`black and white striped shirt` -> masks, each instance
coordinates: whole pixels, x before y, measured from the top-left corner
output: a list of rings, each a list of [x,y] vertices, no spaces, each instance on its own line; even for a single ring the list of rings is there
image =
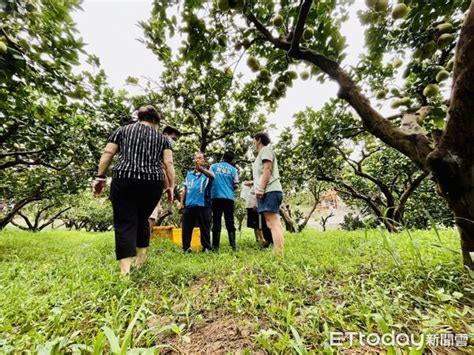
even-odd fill
[[[109,138],[107,142],[117,144],[119,147],[118,154],[119,152],[118,160],[113,169],[113,178],[126,179],[153,180],[164,180],[164,174],[161,165],[163,158],[163,152],[166,148],[171,150],[171,146],[167,138],[150,126],[138,122],[118,128]]]

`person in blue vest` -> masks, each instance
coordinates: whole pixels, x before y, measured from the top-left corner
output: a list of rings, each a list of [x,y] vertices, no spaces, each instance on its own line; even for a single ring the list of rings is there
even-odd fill
[[[204,152],[196,152],[194,159],[195,165],[194,169],[188,172],[185,179],[184,188],[181,198],[180,210],[183,210],[182,225],[182,247],[185,252],[191,252],[190,247],[193,229],[198,226],[200,229],[201,244],[204,251],[213,249],[210,242],[211,218],[211,188],[214,177],[213,173],[205,169],[206,164]]]
[[[234,223],[234,212],[235,190],[238,186],[239,182],[238,173],[237,169],[232,165],[235,155],[231,150],[224,153],[222,162],[213,164],[210,169],[214,176],[214,180],[211,189],[212,211],[213,216],[212,239],[212,246],[215,251],[219,250],[220,240],[222,215],[224,215],[225,223],[231,248],[236,251],[236,229]]]

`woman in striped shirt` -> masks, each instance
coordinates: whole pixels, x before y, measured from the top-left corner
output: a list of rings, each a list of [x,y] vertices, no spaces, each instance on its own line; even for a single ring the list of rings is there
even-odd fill
[[[173,200],[173,195],[175,179],[172,151],[169,141],[156,129],[161,119],[161,114],[152,106],[146,106],[139,109],[138,114],[138,122],[120,127],[111,135],[99,162],[98,175],[93,184],[93,192],[96,197],[103,192],[106,181],[105,173],[110,165],[114,156],[118,153],[118,160],[112,170],[111,197],[114,219],[116,257],[120,262],[121,274],[128,274],[134,257],[135,265],[139,268],[145,260],[146,250],[149,245],[150,234],[148,218],[160,199],[163,191],[165,175],[161,166],[162,161],[170,183],[166,191],[169,202]]]

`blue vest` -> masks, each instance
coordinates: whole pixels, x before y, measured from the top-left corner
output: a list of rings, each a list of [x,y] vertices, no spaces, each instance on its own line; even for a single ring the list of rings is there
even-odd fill
[[[212,173],[213,171],[215,177],[211,189],[211,199],[226,199],[233,200],[235,199],[234,192],[234,184],[238,184],[238,173],[236,168],[230,164],[226,162],[220,162],[212,165],[210,169]]]
[[[185,180],[186,194],[185,207],[211,207],[210,194],[210,190],[212,183],[206,175],[202,173],[193,170],[187,173]]]

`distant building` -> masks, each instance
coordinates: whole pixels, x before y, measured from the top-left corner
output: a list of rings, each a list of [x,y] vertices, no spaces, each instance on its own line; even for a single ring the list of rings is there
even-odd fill
[[[331,190],[322,194],[321,199],[321,201],[318,207],[321,209],[338,209],[340,206],[340,199],[335,190]]]

